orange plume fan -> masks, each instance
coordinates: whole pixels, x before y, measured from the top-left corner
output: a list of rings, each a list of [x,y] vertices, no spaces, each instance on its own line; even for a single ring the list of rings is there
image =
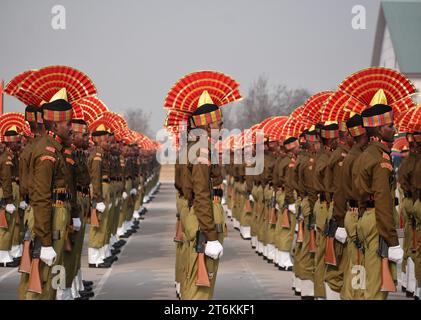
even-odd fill
[[[414,108],[412,108],[407,111],[400,114],[395,118],[395,122],[399,131],[402,132],[410,132],[421,131],[421,105],[419,105]]]
[[[30,136],[31,134],[30,128],[28,123],[25,121],[25,117],[23,113],[14,112],[11,112],[0,115],[0,141],[4,141],[4,136],[5,132],[11,128],[12,126],[16,126],[18,133],[22,134],[26,136]]]
[[[22,82],[35,72],[38,70],[28,70],[16,76],[10,80],[10,82],[6,85],[5,89],[5,93],[10,94],[8,95],[14,96],[19,90],[21,86]]]
[[[168,113],[164,123],[164,127],[177,127],[182,124],[185,123],[186,126],[188,123],[189,118],[189,114],[180,111],[174,110],[170,110]]]
[[[274,117],[263,126],[263,132],[264,130],[265,137],[269,138],[272,141],[276,141],[280,140],[280,139],[279,135],[275,134],[274,128],[275,129],[278,125],[283,124],[288,120],[288,116],[277,116],[275,117]]]
[[[108,112],[104,112],[102,116],[103,116],[104,120],[108,123],[109,128],[112,129],[113,132],[127,128],[128,128],[128,125],[126,121],[122,116],[118,114],[113,112],[107,111]]]
[[[338,90],[354,98],[356,103],[350,105],[348,104],[345,108],[351,111],[359,114],[371,104],[373,98],[380,89],[382,89],[387,100],[386,104],[391,106],[396,114],[405,111],[414,106],[411,96],[416,93],[415,86],[403,74],[391,69],[380,67],[373,67],[358,71],[347,78],[339,85]]]
[[[319,122],[321,119],[321,115],[322,115],[321,111],[327,100],[331,97],[334,92],[330,91],[323,91],[325,92],[320,92],[314,95],[307,100],[304,104],[301,112],[301,116],[305,119],[308,119],[315,123]]]
[[[34,72],[21,83],[19,92],[22,92],[23,96],[17,96],[18,99],[27,99],[27,96],[35,96],[44,101],[48,102],[61,88],[66,88],[68,101],[71,103],[83,98],[96,95],[97,91],[91,79],[87,75],[80,71],[67,66],[50,66],[38,70]]]
[[[171,89],[167,95],[164,104],[164,108],[173,109],[189,113],[193,113],[197,108],[199,99],[204,90],[207,90],[214,104],[220,107],[227,104],[238,100],[242,98],[238,89],[239,85],[234,79],[222,73],[213,71],[199,71],[187,75],[179,80]]]
[[[103,101],[96,97],[86,97],[88,98],[81,99],[77,101],[72,103],[73,108],[78,107],[82,108],[84,116],[84,120],[90,125],[92,123],[104,113],[108,111],[108,109],[106,105],[105,105]]]

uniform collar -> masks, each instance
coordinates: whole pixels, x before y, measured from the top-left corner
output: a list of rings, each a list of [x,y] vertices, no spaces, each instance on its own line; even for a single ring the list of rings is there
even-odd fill
[[[63,148],[62,141],[57,135],[50,131],[48,131],[46,137],[47,135],[47,139],[49,139],[53,144],[56,148],[60,153]]]
[[[383,143],[379,141],[370,141],[369,144],[370,145],[375,147],[381,150],[382,151],[387,153],[390,154],[391,152],[390,148]]]

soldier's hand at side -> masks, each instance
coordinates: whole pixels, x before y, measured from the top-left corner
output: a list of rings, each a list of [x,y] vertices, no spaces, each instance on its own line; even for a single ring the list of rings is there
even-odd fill
[[[399,244],[398,246],[390,247],[389,246],[388,253],[388,258],[389,260],[397,263],[401,263],[403,259],[403,255],[404,253]]]
[[[207,241],[205,249],[205,255],[215,260],[223,256],[223,248],[221,244],[218,240],[214,240],[216,241]]]
[[[28,208],[28,203],[27,205],[26,200],[25,202],[24,200],[20,202],[19,207],[20,209],[25,210],[26,210],[27,206]]]
[[[55,250],[54,251],[53,247],[41,247],[40,259],[49,266],[51,266],[53,265],[55,261],[57,256]]]
[[[289,204],[288,206],[288,210],[294,214],[296,214],[296,209],[295,204]]]
[[[7,204],[5,210],[10,214],[12,214],[16,209],[15,205],[11,204]]]
[[[81,228],[81,222],[80,218],[72,218],[73,227],[75,231],[79,231]]]
[[[254,199],[252,195],[250,193],[249,198],[249,200],[253,202],[254,202]]]
[[[128,195],[125,191],[122,193],[122,196],[123,200],[127,199]]]
[[[137,194],[137,190],[134,188],[130,190],[130,194],[132,195],[136,195]]]
[[[335,234],[335,239],[343,244],[344,243],[345,243],[347,237],[347,233],[345,229],[346,228],[338,227]]]
[[[99,202],[98,204],[97,202],[96,209],[97,210],[102,213],[105,211],[106,207],[104,203],[103,202]]]

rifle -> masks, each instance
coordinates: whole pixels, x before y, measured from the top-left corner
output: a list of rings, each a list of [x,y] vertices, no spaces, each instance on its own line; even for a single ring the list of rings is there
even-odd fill
[[[2,228],[7,229],[8,227],[7,216],[6,218],[5,204],[4,200],[0,200],[0,228]]]
[[[286,229],[290,229],[290,227],[289,212],[288,208],[289,204],[285,201],[284,205],[282,209],[281,227]]]
[[[19,268],[18,271],[21,273],[25,273],[30,274],[31,268],[31,257],[30,252],[31,238],[31,234],[30,230],[26,227],[26,228],[23,241],[23,250]]]
[[[180,219],[180,215],[181,214],[177,213],[176,231],[176,234],[174,238],[174,242],[181,242],[183,241],[182,232],[183,232],[182,228],[182,224]]]
[[[92,202],[91,213],[91,226],[94,227],[99,227],[99,221],[96,208],[97,203],[94,201]]]
[[[42,247],[41,241],[39,238],[35,238],[34,245],[32,253],[32,258],[30,276],[29,275],[28,291],[40,294],[42,293],[42,286],[40,274],[40,263],[41,245]]]
[[[363,246],[357,235],[356,239],[354,240],[353,241],[357,249],[357,264],[360,265],[361,263],[361,254],[364,254],[365,251]]]
[[[417,238],[416,223],[417,223],[416,219],[414,215],[412,215],[411,218],[412,237],[412,246],[411,250],[413,254],[414,253],[417,251]]]
[[[381,290],[383,292],[396,292],[396,287],[392,277],[391,268],[390,270],[388,255],[388,250],[389,248],[384,238],[380,236],[379,237],[379,245],[378,254],[381,258],[382,262],[381,263],[381,281],[382,279]]]
[[[269,225],[276,225],[277,218],[276,215],[276,194],[274,190],[272,193],[272,196],[270,200],[269,206],[270,212],[269,221]]]
[[[205,257],[205,253],[206,239],[204,233],[199,230],[198,230],[196,234],[196,251],[198,254],[198,269],[197,273],[196,286],[210,287],[210,284],[209,277],[206,265]]]
[[[307,227],[310,233],[309,248],[309,252],[311,253],[315,253],[316,251],[315,229],[316,221],[315,216],[312,212],[309,216],[309,220],[308,225]]]
[[[252,211],[251,203],[250,199],[250,195],[248,192],[247,195],[245,206],[245,213],[251,213]]]
[[[334,244],[335,234],[338,227],[337,223],[334,219],[330,219],[327,227],[325,230],[325,234],[327,238],[326,241],[326,248],[325,253],[324,260],[326,264],[335,266],[338,264],[337,263]]]
[[[64,246],[64,251],[69,252],[73,251],[72,250],[75,239],[74,240],[76,230],[74,230],[73,226],[69,226],[68,229],[68,231]]]
[[[301,206],[302,205],[298,206],[298,215],[297,213],[298,227],[297,238],[296,242],[298,243],[302,243],[304,240],[304,218],[302,214],[302,210]]]

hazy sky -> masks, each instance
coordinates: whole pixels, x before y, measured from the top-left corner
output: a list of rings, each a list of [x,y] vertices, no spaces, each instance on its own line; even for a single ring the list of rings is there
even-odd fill
[[[155,130],[161,127],[164,119],[163,101],[172,84],[186,74],[197,70],[212,69],[229,74],[241,84],[240,90],[245,94],[253,81],[260,75],[266,75],[272,84],[284,84],[292,88],[299,87],[307,88],[313,92],[334,88],[348,74],[370,65],[379,6],[379,0],[144,0],[0,0],[0,77],[7,82],[15,75],[28,69],[57,64],[69,65],[84,71],[94,80],[101,99],[114,111],[121,112],[129,108],[142,108],[152,112],[151,126]],[[367,15],[367,30],[354,30],[351,25],[353,16],[351,8],[356,5],[364,5]],[[54,30],[51,26],[53,5],[63,5],[66,10],[66,30]],[[5,111],[23,111],[23,105],[15,98],[5,97]]]

